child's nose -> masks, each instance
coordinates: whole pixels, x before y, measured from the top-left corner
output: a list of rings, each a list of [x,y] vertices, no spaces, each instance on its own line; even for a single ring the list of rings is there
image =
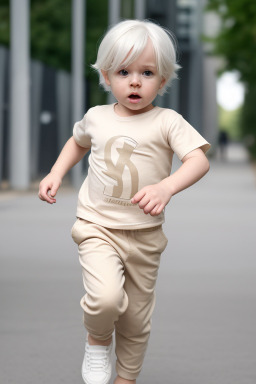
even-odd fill
[[[130,85],[134,87],[139,86],[141,86],[141,82],[140,78],[138,74],[134,74],[131,76]]]

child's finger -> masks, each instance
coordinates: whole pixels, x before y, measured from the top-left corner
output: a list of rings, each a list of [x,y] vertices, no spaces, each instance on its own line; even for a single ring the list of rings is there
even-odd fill
[[[142,209],[144,209],[147,205],[148,207],[150,203],[151,206],[152,203],[150,197],[146,194],[145,194],[142,199],[138,202],[139,207]]]
[[[151,216],[155,216],[156,214],[156,212],[159,206],[159,204],[155,205],[149,212],[149,213]]]
[[[156,203],[152,201],[149,201],[144,207],[144,213],[146,214],[150,213],[151,215],[151,213],[156,207]]]
[[[46,201],[55,202],[56,202],[56,199],[54,199],[55,194],[54,196],[53,193],[51,189],[49,191],[48,189],[47,196],[48,200]]]
[[[50,194],[51,197],[55,197],[56,194],[58,190],[59,186],[57,185],[53,185],[51,189]]]
[[[47,200],[48,196],[47,192],[47,188],[45,187],[41,187],[39,190],[39,195],[40,199],[44,201]]]
[[[45,201],[51,204],[57,201],[51,197],[50,194],[50,189],[45,187],[41,187],[38,194],[39,198],[43,201]]]
[[[163,209],[162,205],[158,205],[160,204],[156,205],[151,211],[150,214],[151,216],[155,216],[159,215],[162,211]]]
[[[143,189],[139,191],[133,196],[132,200],[131,198],[131,203],[134,204],[138,203],[145,195],[145,191]]]
[[[161,204],[158,208],[155,213],[155,215],[158,215],[164,210],[165,206],[164,204]]]

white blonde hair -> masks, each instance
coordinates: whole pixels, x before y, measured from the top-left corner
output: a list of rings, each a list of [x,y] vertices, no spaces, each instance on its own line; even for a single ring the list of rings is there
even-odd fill
[[[172,79],[177,78],[176,72],[180,67],[176,62],[175,38],[170,31],[154,23],[147,20],[143,21],[137,20],[125,20],[112,27],[105,35],[99,47],[96,63],[91,66],[98,71],[100,79],[100,83],[106,91],[110,91],[110,87],[106,84],[101,72],[101,70],[113,72],[121,67],[127,67],[140,56],[147,44],[149,38],[152,42],[156,58],[157,69],[160,76],[164,78],[166,82],[163,88],[159,90],[158,94],[163,95],[167,88],[170,84]]]

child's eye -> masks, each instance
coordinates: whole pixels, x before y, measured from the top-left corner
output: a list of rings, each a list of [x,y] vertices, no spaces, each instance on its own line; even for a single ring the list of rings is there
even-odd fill
[[[118,73],[122,76],[127,76],[128,75],[128,71],[127,71],[124,69],[120,70]]]
[[[143,75],[147,77],[154,75],[153,74],[151,71],[147,70],[143,72]]]

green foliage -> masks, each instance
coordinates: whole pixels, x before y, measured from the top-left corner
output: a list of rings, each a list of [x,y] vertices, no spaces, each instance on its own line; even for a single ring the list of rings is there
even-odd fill
[[[252,156],[256,157],[256,107],[255,109],[256,86],[256,2],[249,0],[208,0],[208,4],[207,9],[211,11],[216,11],[220,17],[221,21],[221,28],[218,35],[214,39],[210,39],[214,42],[214,53],[225,58],[225,64],[223,70],[238,70],[247,90],[242,113],[241,126],[241,131],[242,135],[246,140],[248,148]]]
[[[30,31],[31,57],[40,61],[49,66],[71,72],[71,62],[72,4],[72,0],[30,0]],[[85,75],[90,84],[90,96],[91,102],[97,101],[93,104],[104,103],[106,94],[98,88],[98,75],[89,66],[95,62],[100,38],[104,33],[107,27],[108,19],[108,2],[104,1],[86,0],[86,17],[85,39],[86,43],[85,58]],[[0,0],[0,44],[8,46],[10,42],[10,4],[9,0]]]
[[[222,25],[219,33],[216,39],[214,39],[215,45],[215,53],[224,56],[226,60],[226,65],[225,69],[230,70],[236,69],[240,72],[242,81],[247,82],[256,82],[256,57],[255,53],[256,49],[256,2],[249,0],[208,0],[208,9],[216,11],[220,17]]]
[[[95,62],[96,60],[98,48],[102,38],[107,29],[108,25],[108,1],[103,1],[87,0],[87,21],[86,52],[86,62],[87,72],[90,79],[92,79],[96,77],[95,73],[93,71],[89,70],[89,66]],[[97,77],[97,81],[98,83],[98,75]]]
[[[37,59],[48,65],[57,68],[61,68],[70,71],[71,61],[71,1],[54,0],[46,0],[42,1],[38,0],[31,0],[31,57]]]
[[[218,107],[219,111],[219,126],[220,130],[222,130],[228,133],[228,137],[232,140],[236,141],[240,139],[241,139],[241,131],[240,127],[241,121],[241,117],[242,107],[240,107],[234,110],[226,110],[220,106]]]
[[[30,15],[31,27],[30,31],[31,45],[31,57],[41,61],[50,66],[70,71],[71,69],[71,34],[72,4],[72,0],[30,0]],[[108,5],[108,1],[103,1],[87,0],[87,9],[85,39],[86,39],[85,66],[86,74],[88,74],[89,65],[95,61],[97,50],[97,44],[107,27]],[[9,21],[10,17],[9,0],[1,0],[0,9],[0,44],[9,46],[10,40],[10,28]]]
[[[256,115],[255,111],[256,89],[256,84],[251,84],[248,88],[245,97],[245,101],[242,112],[242,131],[245,142],[250,153],[252,158],[256,159]]]
[[[10,15],[9,4],[9,0],[1,0],[0,5],[0,44],[7,46],[9,45],[10,35]]]

